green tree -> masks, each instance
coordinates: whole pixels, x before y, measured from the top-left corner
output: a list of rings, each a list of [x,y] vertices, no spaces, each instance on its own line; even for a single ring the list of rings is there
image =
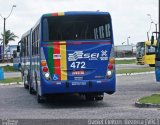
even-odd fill
[[[14,41],[16,40],[14,39],[19,37],[17,36],[12,32],[10,30],[6,30],[5,35],[5,45],[7,45],[10,41]],[[2,35],[2,38],[4,38],[4,34],[0,34]]]

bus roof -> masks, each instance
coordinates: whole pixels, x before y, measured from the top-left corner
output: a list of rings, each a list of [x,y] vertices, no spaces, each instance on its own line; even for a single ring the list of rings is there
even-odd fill
[[[83,14],[88,15],[110,15],[109,12],[105,12],[95,11],[67,11],[69,12],[64,12],[50,13],[45,14],[41,17],[55,16],[59,16],[70,15],[85,15]]]
[[[31,30],[32,29],[29,30],[22,35],[21,39],[22,39],[26,36],[30,34]]]

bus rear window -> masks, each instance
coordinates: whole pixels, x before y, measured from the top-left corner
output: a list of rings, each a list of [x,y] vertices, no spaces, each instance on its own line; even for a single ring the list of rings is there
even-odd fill
[[[155,47],[153,46],[146,46],[146,54],[149,55],[155,54]]]
[[[57,41],[66,40],[100,40],[111,39],[112,37],[112,31],[111,24],[111,20],[109,15],[70,15],[66,16],[48,17],[44,17],[43,20],[43,26],[42,31],[43,41],[52,41],[59,40]]]

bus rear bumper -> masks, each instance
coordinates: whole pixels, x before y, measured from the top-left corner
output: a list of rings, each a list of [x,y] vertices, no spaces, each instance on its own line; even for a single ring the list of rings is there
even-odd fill
[[[42,95],[49,94],[54,94],[71,93],[89,93],[104,92],[110,94],[114,93],[115,91],[115,78],[111,78],[113,79],[99,80],[93,80],[87,81],[89,80],[85,81],[86,80],[78,81],[48,81],[46,83],[46,79],[45,82],[43,81],[41,90],[42,94],[41,92]]]

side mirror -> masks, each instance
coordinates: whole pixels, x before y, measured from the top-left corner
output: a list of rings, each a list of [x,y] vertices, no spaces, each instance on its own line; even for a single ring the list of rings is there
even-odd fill
[[[13,54],[13,58],[16,58],[17,57],[17,53],[14,49]]]
[[[154,36],[152,34],[151,39],[151,45],[155,44],[154,43]]]
[[[20,46],[17,46],[17,52],[20,52]]]

